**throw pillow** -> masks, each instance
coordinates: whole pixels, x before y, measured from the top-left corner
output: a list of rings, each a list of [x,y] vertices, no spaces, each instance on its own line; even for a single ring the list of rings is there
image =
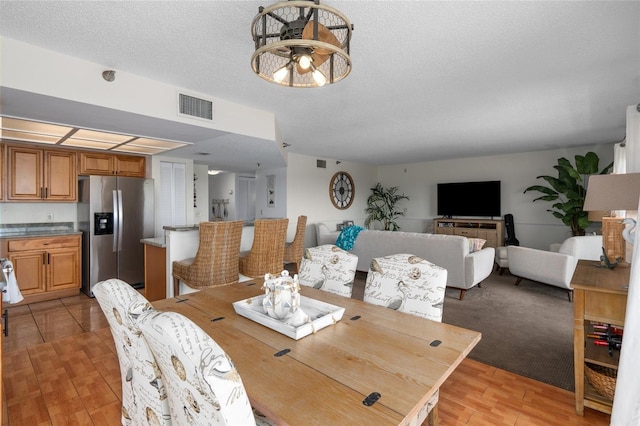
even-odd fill
[[[469,245],[469,249],[470,253],[481,250],[486,242],[486,240],[485,239],[475,238],[468,238]]]

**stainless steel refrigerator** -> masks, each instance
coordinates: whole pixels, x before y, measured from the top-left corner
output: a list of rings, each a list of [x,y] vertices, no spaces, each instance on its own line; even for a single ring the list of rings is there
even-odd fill
[[[154,188],[153,179],[105,176],[80,177],[79,183],[78,226],[83,233],[82,258],[83,270],[82,291],[93,298],[93,288],[98,282],[112,278],[118,278],[136,287],[144,286],[144,249],[140,239],[154,237]]]

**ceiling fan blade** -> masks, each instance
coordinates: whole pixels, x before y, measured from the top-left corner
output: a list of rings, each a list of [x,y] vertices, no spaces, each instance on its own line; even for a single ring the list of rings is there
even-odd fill
[[[318,22],[318,40],[327,43],[331,44],[339,48],[341,47],[339,40],[336,37],[329,29]],[[317,68],[329,58],[332,52],[329,49],[315,49],[311,56],[313,61],[313,65]],[[309,21],[305,26],[302,33],[302,39],[313,39],[313,31],[314,21]],[[299,74],[304,74],[311,71],[311,68],[303,69],[297,64],[297,70]]]
[[[322,24],[318,23],[318,40],[327,43],[331,44],[339,48],[341,47],[339,40],[336,37],[329,29]],[[305,26],[302,33],[302,39],[313,39],[313,33],[314,21],[309,21]],[[332,53],[331,51],[324,49],[319,49],[315,52],[321,55],[328,55]]]

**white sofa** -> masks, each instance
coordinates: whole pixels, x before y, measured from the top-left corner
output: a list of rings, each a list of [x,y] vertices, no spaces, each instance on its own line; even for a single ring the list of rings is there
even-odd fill
[[[330,244],[333,245],[335,244],[337,239],[340,234],[340,231],[332,231],[328,226],[323,223],[316,223],[316,233],[317,241],[316,245],[319,246]]]
[[[569,301],[573,298],[570,283],[579,259],[599,261],[602,254],[602,238],[599,234],[594,236],[582,236],[570,237],[560,245],[552,244],[549,251],[517,246],[507,246],[509,271],[512,275],[517,276],[516,285],[520,283],[522,279],[526,279],[567,289]]]
[[[469,241],[466,237],[435,234],[392,231],[364,230],[359,233],[355,241],[354,247],[350,251],[358,256],[358,262],[357,271],[368,272],[372,259],[400,253],[413,254],[447,270],[447,287],[455,288],[460,290],[459,300],[462,300],[466,291],[482,282],[492,272],[495,253],[494,248],[484,248],[470,254]],[[331,239],[333,235],[318,235],[318,239]]]

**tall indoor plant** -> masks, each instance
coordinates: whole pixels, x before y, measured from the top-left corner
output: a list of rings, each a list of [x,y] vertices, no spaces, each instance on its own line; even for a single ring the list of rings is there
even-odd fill
[[[381,222],[385,230],[397,231],[401,227],[395,222],[398,218],[405,215],[404,211],[398,209],[398,203],[403,200],[409,200],[409,197],[404,194],[397,194],[399,187],[393,187],[385,188],[378,182],[375,187],[371,188],[372,193],[367,200],[367,207],[365,210],[367,217],[364,223],[365,227],[369,228],[369,225],[373,222]]]
[[[558,159],[554,167],[558,173],[558,177],[545,175],[537,176],[537,179],[544,179],[550,186],[534,185],[529,187],[523,192],[537,191],[543,194],[532,202],[540,200],[545,201],[556,201],[548,211],[561,220],[566,225],[570,227],[573,236],[585,235],[585,230],[589,225],[588,214],[583,209],[586,192],[586,186],[588,178],[591,174],[604,174],[609,173],[613,166],[613,161],[598,173],[599,157],[595,152],[588,152],[585,156],[575,155],[575,167],[564,157]]]

